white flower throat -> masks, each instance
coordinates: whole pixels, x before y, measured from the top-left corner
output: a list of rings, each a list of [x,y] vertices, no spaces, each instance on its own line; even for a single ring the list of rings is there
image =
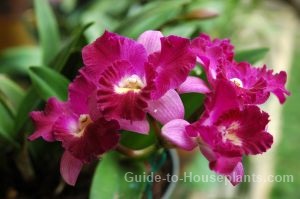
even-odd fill
[[[243,86],[244,86],[242,81],[238,78],[231,78],[230,81],[234,83],[237,87],[243,88]]]
[[[135,75],[132,75],[128,77],[125,77],[116,85],[114,87],[115,92],[119,94],[124,94],[130,92],[130,91],[135,93],[139,93],[144,86],[145,86],[143,82],[139,76]]]
[[[219,126],[218,129],[222,134],[222,141],[224,142],[228,141],[235,145],[240,146],[242,145],[242,142],[240,138],[236,135],[236,131],[240,128],[240,124],[238,122],[234,122],[227,127],[223,126]]]

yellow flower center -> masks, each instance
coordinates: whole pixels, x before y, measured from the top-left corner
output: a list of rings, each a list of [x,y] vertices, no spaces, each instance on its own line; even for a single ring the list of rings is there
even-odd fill
[[[223,132],[222,133],[223,142],[229,141],[230,142],[235,145],[240,146],[242,145],[242,141],[241,140],[236,134],[236,132],[239,127],[239,123],[237,122],[233,122],[229,127],[221,126],[219,127],[219,131]]]
[[[115,92],[119,94],[124,94],[131,91],[131,92],[138,93],[139,93],[144,86],[144,84],[142,80],[141,80],[139,76],[135,75],[131,75],[131,76],[123,78],[118,84],[119,85],[115,85],[114,88]]]
[[[237,87],[243,88],[243,82],[238,78],[231,78],[230,81],[234,83]]]
[[[79,128],[76,135],[77,136],[79,137],[83,135],[84,132],[86,127],[93,122],[88,114],[84,114],[80,115],[80,116],[78,120],[79,126]]]

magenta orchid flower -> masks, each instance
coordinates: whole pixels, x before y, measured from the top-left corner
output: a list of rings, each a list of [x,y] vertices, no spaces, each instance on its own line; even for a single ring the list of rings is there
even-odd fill
[[[105,119],[100,115],[93,114],[89,115],[89,104],[93,103],[89,101],[87,93],[89,93],[94,89],[93,84],[89,84],[83,73],[69,86],[69,98],[68,102],[61,102],[54,98],[49,99],[45,109],[43,112],[32,112],[31,117],[35,125],[36,130],[29,138],[30,140],[34,140],[40,137],[47,141],[60,141],[65,151],[61,159],[60,171],[62,176],[67,183],[71,185],[75,185],[79,173],[83,165],[97,159],[100,155],[114,148],[118,144],[120,136],[118,132],[119,126],[118,122],[114,120],[109,121]],[[80,87],[84,85],[87,87]]]
[[[272,135],[267,132],[266,127],[269,121],[267,113],[261,111],[257,106],[251,105],[241,106],[238,99],[236,91],[233,85],[229,82],[225,80],[219,80],[216,84],[216,90],[208,96],[205,104],[206,110],[197,122],[191,125],[187,122],[183,120],[172,121],[166,124],[162,129],[162,135],[172,143],[186,150],[191,150],[199,145],[202,153],[208,159],[210,168],[214,171],[220,174],[226,175],[233,185],[238,184],[241,180],[241,176],[243,176],[242,155],[254,155],[262,153],[271,147],[273,140]]]
[[[262,104],[267,101],[271,93],[275,94],[281,103],[285,103],[286,96],[290,94],[285,87],[287,77],[286,72],[282,71],[274,75],[272,70],[267,70],[266,66],[259,68],[254,67],[246,62],[238,63],[233,60],[234,53],[233,52],[233,47],[228,39],[221,40],[217,39],[211,41],[209,36],[202,34],[193,41],[193,49],[197,56],[199,61],[203,66],[207,74],[208,80],[213,88],[218,77],[216,76],[222,76],[234,85],[242,102],[246,104]]]
[[[149,132],[148,114],[163,125],[159,138],[163,138],[171,144],[186,150],[190,151],[198,147],[209,163],[210,169],[221,175],[225,175],[233,185],[240,183],[244,174],[242,160],[244,155],[256,155],[266,152],[271,146],[273,142],[273,137],[267,130],[270,116],[256,105],[266,102],[271,93],[275,94],[281,103],[285,102],[286,96],[291,94],[285,88],[287,77],[285,71],[275,74],[265,66],[258,68],[252,66],[246,62],[237,63],[234,59],[234,48],[228,39],[216,39],[212,41],[208,35],[203,34],[192,41],[178,36],[170,36],[164,37],[160,31],[147,31],[140,35],[137,41],[106,31],[97,40],[83,48],[82,54],[84,65],[75,79],[69,86],[67,102],[62,102],[54,98],[49,98],[44,111],[35,111],[30,114],[36,129],[29,139],[34,140],[40,137],[49,142],[60,141],[64,150],[61,160],[60,171],[63,178],[69,185],[75,185],[77,179],[83,165],[98,159],[101,155],[117,147],[120,139],[119,130],[126,130],[144,134]],[[184,107],[179,94],[191,92],[205,94],[204,111],[196,122],[191,124],[184,119]],[[202,79],[188,75],[195,66],[197,60],[203,66],[210,88]]]
[[[147,31],[142,34],[137,41],[106,31],[103,35],[94,42],[83,49],[83,59],[85,66],[83,70],[94,84],[97,88],[97,94],[93,97],[97,99],[96,109],[102,113],[105,118],[118,120],[122,129],[143,133],[149,132],[149,125],[146,116],[147,113],[163,124],[175,119],[183,119],[184,115],[184,108],[181,100],[178,94],[174,89],[178,89],[179,93],[194,92],[198,92],[205,93],[210,91],[201,79],[194,77],[188,77],[189,73],[195,65],[195,57],[190,48],[190,40],[175,36],[164,37],[159,31]]]

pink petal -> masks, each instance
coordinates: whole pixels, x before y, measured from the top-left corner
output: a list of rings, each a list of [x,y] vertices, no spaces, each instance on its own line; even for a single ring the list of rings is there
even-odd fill
[[[167,123],[162,127],[161,132],[162,136],[177,146],[183,149],[188,150],[193,150],[197,145],[197,143],[193,140],[186,134],[185,127],[189,125],[190,124],[186,121],[181,119],[176,119]]]
[[[226,175],[231,173],[234,169],[236,166],[236,164],[242,160],[242,150],[237,146],[235,146],[230,143],[223,142],[222,135],[218,130],[216,127],[211,127],[201,126],[203,127],[198,127],[199,132],[201,136],[201,139],[203,143],[200,145],[200,149],[204,156],[208,159],[209,163],[210,169],[220,174]]]
[[[103,118],[99,118],[98,120],[92,123],[88,124],[86,128],[79,134],[78,129],[77,132],[69,132],[63,128],[55,127],[55,133],[56,139],[62,141],[63,147],[71,153],[75,157],[80,160],[84,163],[89,163],[94,160],[98,158],[98,156],[102,154],[107,151],[112,149],[118,144],[120,135],[119,136],[118,129],[120,128],[118,122],[114,120],[108,121]]]
[[[242,162],[239,162],[236,166],[233,172],[230,174],[226,176],[229,181],[230,181],[233,186],[235,186],[241,182],[242,182],[244,174],[244,171]]]
[[[55,138],[57,141],[61,141],[63,145],[64,148],[68,148],[64,145],[70,141],[68,140],[72,140],[75,135],[79,132],[79,116],[74,114],[65,114],[61,116],[60,116],[53,126],[53,130]]]
[[[210,169],[214,171],[219,174],[227,175],[232,173],[236,167],[238,163],[242,161],[242,157],[235,157],[219,156],[216,160],[209,163]]]
[[[142,74],[144,70],[144,64],[147,59],[147,53],[143,45],[131,39],[121,36],[117,34],[106,31],[105,30],[104,34],[91,44],[88,45],[83,48],[82,53],[84,65],[87,66],[87,72],[92,79],[97,82],[101,73],[114,62],[124,60],[128,61],[132,65],[134,65],[137,71]]]
[[[221,74],[232,83],[233,87],[234,86],[238,96],[244,104],[261,104],[265,102],[268,98],[270,94],[266,91],[267,84],[266,80],[260,75],[258,73],[258,69],[254,67],[252,67],[249,63],[245,62],[238,63],[232,62],[224,62],[219,69]],[[237,85],[231,81],[233,79],[237,79],[241,82],[242,86]]]
[[[206,145],[200,145],[200,149],[202,153],[206,158],[209,162],[209,166],[211,170],[215,171],[216,173],[224,175],[228,175],[232,173],[236,167],[239,162],[241,162],[242,158],[242,156],[228,156],[222,155],[218,153],[214,152],[214,150],[208,146]]]
[[[147,51],[148,55],[154,53],[152,52],[160,51],[161,49],[161,43],[160,39],[161,37],[162,39],[163,35],[160,31],[156,31],[151,30],[147,31],[146,31],[140,35],[137,41],[143,45]]]
[[[65,103],[59,101],[55,98],[50,98],[47,103],[44,111],[42,112],[35,111],[30,113],[31,119],[32,119],[35,126],[36,131],[31,135],[27,138],[32,141],[38,138],[38,137],[42,137],[44,140],[49,141],[55,141],[55,139],[53,135],[53,126],[56,121],[59,117],[65,111],[66,107]]]
[[[195,65],[196,58],[190,47],[190,41],[187,39],[175,36],[170,36],[168,37],[161,38],[161,52],[152,54],[149,58],[149,62],[153,64],[156,67],[157,75],[155,82],[156,82],[156,90],[152,94],[153,99],[157,99],[166,93],[170,89],[174,89],[176,88],[185,81],[189,73]]]
[[[80,115],[81,114],[87,114],[89,109],[88,106],[88,101],[89,97],[96,89],[96,85],[92,82],[90,81],[88,77],[84,72],[85,71],[81,70],[80,73],[75,79],[69,86],[69,103],[72,110],[74,112]]]
[[[177,89],[178,93],[182,94],[185,93],[190,93],[192,92],[205,94],[210,92],[210,90],[207,86],[205,82],[201,79],[197,77],[189,76]]]
[[[89,115],[93,121],[95,121],[99,119],[101,117],[103,117],[103,115],[99,107],[98,108],[97,95],[97,90],[96,90],[89,96],[88,103]]]
[[[147,107],[147,102],[150,98],[150,92],[148,89],[148,85],[142,89],[138,92],[129,91],[125,93],[119,93],[115,91],[115,88],[123,78],[128,77],[132,75],[137,75],[134,70],[134,68],[129,62],[125,61],[118,61],[105,70],[99,81],[98,94],[98,105],[102,112],[104,116],[108,119],[113,119],[120,120],[118,119],[137,120],[144,120],[146,114],[145,110]],[[141,75],[140,78],[142,80],[145,78]]]
[[[269,123],[269,115],[265,112],[261,111],[257,106],[246,106],[243,111],[239,112],[240,113],[235,113],[233,120],[238,121],[240,125],[236,132],[237,138],[238,136],[242,143],[242,147],[244,154],[248,155],[249,154],[253,155],[260,154],[268,150],[271,146],[273,142],[273,136],[266,131],[267,124]]]
[[[121,129],[129,131],[131,131],[143,134],[148,134],[149,132],[150,126],[149,128],[149,123],[146,119],[141,121],[133,121],[121,119],[119,120],[118,121]]]
[[[184,117],[184,107],[180,97],[179,97],[178,93],[174,90],[169,90],[167,93],[157,100],[149,101],[148,104],[148,113],[161,123],[165,124],[170,121],[176,119],[183,119]]]
[[[290,93],[285,87],[285,85],[287,81],[287,76],[286,72],[282,71],[279,73],[273,74],[273,70],[267,70],[265,65],[259,72],[266,80],[267,82],[267,91],[271,92],[276,95],[282,105],[285,102],[286,98],[286,96],[290,95]]]
[[[226,80],[220,79],[222,80],[218,80],[216,84],[216,88],[215,92],[209,95],[205,103],[206,108],[206,112],[209,117],[204,121],[205,125],[208,125],[214,123],[219,117],[221,115],[227,111],[231,109],[235,109],[239,108],[239,102],[235,89],[231,83]]]
[[[235,85],[238,96],[241,98],[244,104],[262,104],[266,102],[269,97],[271,92],[276,95],[281,104],[286,100],[286,96],[290,95],[290,93],[285,87],[287,75],[283,70],[279,73],[273,74],[273,70],[267,70],[266,65],[261,68],[257,68],[246,62],[237,63],[235,62],[225,62],[220,64],[219,71],[219,75],[222,74],[226,79],[230,80],[235,79],[239,79],[242,84],[242,88]]]
[[[201,34],[201,35],[192,41],[192,47],[193,51],[201,61],[206,72],[208,77],[209,82],[211,82],[216,79],[217,69],[218,63],[224,61],[233,61],[234,53],[234,48],[232,44],[231,46],[230,40],[226,39],[220,40],[222,39],[216,39],[212,40],[209,36],[205,34]]]
[[[74,186],[76,182],[83,165],[83,163],[78,159],[73,156],[67,151],[65,151],[62,156],[60,166],[60,172],[63,178],[67,184]]]

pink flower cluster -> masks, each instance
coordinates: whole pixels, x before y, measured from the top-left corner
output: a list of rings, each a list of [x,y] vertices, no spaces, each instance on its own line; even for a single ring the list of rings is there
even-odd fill
[[[186,150],[191,150],[198,146],[203,154],[209,162],[209,168],[219,174],[227,176],[231,183],[235,185],[241,181],[244,173],[242,162],[243,155],[254,155],[263,153],[270,148],[273,142],[273,138],[271,134],[267,132],[267,125],[269,121],[269,115],[260,109],[257,105],[264,103],[268,98],[271,92],[275,94],[281,103],[285,103],[286,95],[291,94],[285,89],[286,77],[286,73],[282,71],[278,74],[273,74],[273,70],[267,70],[265,66],[258,68],[252,66],[246,62],[239,63],[234,60],[234,54],[233,47],[228,40],[222,40],[216,39],[212,41],[207,35],[202,34],[191,42],[193,51],[197,56],[197,60],[204,68],[211,91],[206,95],[206,99],[204,104],[205,110],[197,122],[190,124],[184,120],[179,119],[171,121],[163,126],[162,133],[169,141]]]
[[[238,63],[233,60],[234,55],[233,47],[228,40],[212,40],[206,35],[201,35],[192,41],[188,39],[176,36],[165,37],[158,31],[145,31],[136,41],[107,31],[91,44],[83,48],[82,54],[84,66],[69,87],[67,102],[62,102],[54,98],[49,98],[44,111],[31,113],[31,117],[37,130],[29,137],[30,141],[40,137],[47,141],[60,141],[65,151],[61,160],[61,173],[65,181],[69,184],[74,185],[83,164],[91,162],[104,153],[115,148],[120,140],[120,130],[127,130],[144,134],[149,132],[148,114],[163,125],[161,132],[164,138],[181,148],[189,150],[199,146],[201,151],[210,163],[210,168],[220,174],[228,176],[243,175],[242,156],[259,154],[270,148],[273,141],[272,136],[267,132],[266,127],[269,121],[268,114],[260,110],[256,105],[264,103],[272,91],[282,104],[289,93],[284,87],[286,80],[286,73],[273,74],[273,71],[262,68],[256,68],[247,63]],[[206,94],[205,110],[197,122],[190,124],[184,120],[184,107],[179,94],[190,92]],[[188,76],[195,66],[196,62],[200,63],[207,75],[208,85],[201,78]],[[233,184],[238,184],[237,178],[230,178]]]

